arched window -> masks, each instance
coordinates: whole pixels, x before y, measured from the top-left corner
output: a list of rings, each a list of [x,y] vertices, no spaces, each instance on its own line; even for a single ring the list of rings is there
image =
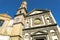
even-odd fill
[[[45,17],[47,24],[51,24],[51,20],[50,17]]]
[[[20,13],[21,15],[21,10]]]
[[[0,20],[0,26],[2,26],[4,22],[4,20]]]

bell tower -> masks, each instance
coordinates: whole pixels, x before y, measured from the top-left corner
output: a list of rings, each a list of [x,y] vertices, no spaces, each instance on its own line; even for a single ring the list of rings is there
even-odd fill
[[[25,18],[25,17],[27,14],[26,15],[27,11],[26,12],[27,8],[27,2],[24,0],[21,5],[21,8],[20,6],[14,18],[14,20],[13,29],[11,34],[13,34],[9,37],[11,37],[10,40],[22,40],[23,38],[22,39],[23,34],[22,36],[22,30],[24,26]]]
[[[26,0],[23,0],[22,4],[21,5],[18,9],[17,14],[21,14],[28,15],[25,13],[27,13],[26,9],[27,11],[27,4]]]

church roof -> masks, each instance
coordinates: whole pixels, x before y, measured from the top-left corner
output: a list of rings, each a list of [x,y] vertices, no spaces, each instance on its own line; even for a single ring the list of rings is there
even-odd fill
[[[7,14],[0,14],[0,16],[4,17],[9,18],[11,19],[12,17]]]

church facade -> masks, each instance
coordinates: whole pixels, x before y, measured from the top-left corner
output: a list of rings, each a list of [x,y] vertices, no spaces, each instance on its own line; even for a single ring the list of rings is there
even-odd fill
[[[12,20],[12,19],[9,15],[5,14],[0,14],[0,26],[3,26],[1,27],[0,28],[0,35],[7,36],[9,36],[9,39],[7,40],[60,40],[60,36],[59,27],[56,22],[52,14],[51,10],[35,9],[33,11],[29,12],[27,12],[27,2],[24,0],[21,5],[16,14],[14,18],[14,20]],[[11,20],[13,21],[10,21]]]

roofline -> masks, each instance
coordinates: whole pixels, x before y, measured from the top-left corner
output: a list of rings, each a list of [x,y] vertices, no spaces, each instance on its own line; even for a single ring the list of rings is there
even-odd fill
[[[38,9],[37,8],[33,9],[30,13],[29,11],[29,14],[35,11],[49,11],[51,10],[42,9]]]
[[[37,15],[44,13],[47,13],[51,11],[43,11],[45,12],[35,14],[29,15],[29,13],[26,17]]]

